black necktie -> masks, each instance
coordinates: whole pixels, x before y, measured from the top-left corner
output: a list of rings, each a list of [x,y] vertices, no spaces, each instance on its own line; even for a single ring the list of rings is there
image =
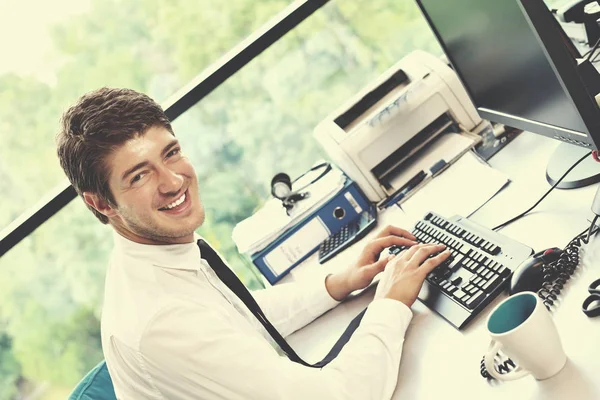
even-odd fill
[[[291,361],[310,367],[321,368],[335,358],[350,338],[352,334],[359,325],[366,309],[354,318],[333,347],[323,360],[314,364],[308,363],[301,359],[273,325],[268,320],[258,304],[248,290],[231,269],[227,267],[216,253],[204,240],[201,239],[197,242],[200,249],[201,257],[206,260],[219,278],[247,307],[263,326]]]

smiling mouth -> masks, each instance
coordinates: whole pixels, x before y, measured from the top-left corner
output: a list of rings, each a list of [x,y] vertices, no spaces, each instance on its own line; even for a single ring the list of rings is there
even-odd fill
[[[188,196],[188,192],[186,188],[186,191],[177,199],[171,203],[165,206],[166,207],[159,208],[159,211],[175,211],[185,205],[185,202]]]

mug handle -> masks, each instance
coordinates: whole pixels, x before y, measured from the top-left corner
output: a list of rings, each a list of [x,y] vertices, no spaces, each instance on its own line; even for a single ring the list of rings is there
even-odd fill
[[[507,381],[519,379],[529,374],[529,372],[523,369],[519,366],[514,370],[510,372],[505,374],[501,374],[497,372],[494,366],[494,359],[497,353],[502,347],[500,343],[494,340],[493,344],[485,355],[484,360],[485,367],[490,375],[496,379],[500,381]]]

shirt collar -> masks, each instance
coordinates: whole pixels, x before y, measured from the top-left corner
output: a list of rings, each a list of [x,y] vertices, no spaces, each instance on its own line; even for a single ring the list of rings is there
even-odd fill
[[[200,268],[201,258],[200,249],[196,242],[202,237],[194,232],[194,241],[190,243],[166,245],[159,245],[141,244],[130,240],[124,237],[117,232],[113,230],[114,246],[114,250],[118,253],[133,258],[137,261],[146,262],[153,265],[165,268],[198,271]]]

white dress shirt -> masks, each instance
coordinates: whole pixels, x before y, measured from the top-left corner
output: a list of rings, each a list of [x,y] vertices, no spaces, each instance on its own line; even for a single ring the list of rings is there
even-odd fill
[[[379,400],[391,398],[396,383],[405,331],[412,316],[410,309],[398,301],[387,299],[374,300],[369,306],[359,327],[336,359],[321,369],[306,367],[291,361],[278,353],[270,336],[242,302],[223,284],[201,256],[197,243],[158,246],[134,243],[115,233],[115,244],[107,272],[101,328],[103,350],[118,399],[245,399],[275,400],[286,399],[342,399]],[[327,292],[323,279],[310,284],[290,283],[252,293],[268,318],[284,337],[309,323],[320,315],[338,304]]]

